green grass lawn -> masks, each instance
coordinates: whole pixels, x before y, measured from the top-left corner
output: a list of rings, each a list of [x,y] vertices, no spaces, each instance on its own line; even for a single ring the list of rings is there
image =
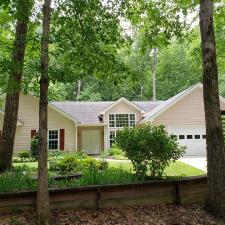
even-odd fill
[[[166,176],[174,176],[181,177],[192,176],[196,176],[205,174],[205,172],[179,161],[177,161],[175,162],[170,164],[170,166],[166,168],[164,172]],[[122,168],[129,171],[133,168],[131,163],[127,162],[122,162],[118,161],[120,162],[109,162],[111,167],[112,167]]]
[[[176,163],[171,163],[171,165],[170,166],[166,168],[164,172],[166,176],[182,177],[191,176],[196,176],[205,174],[205,172],[179,161],[174,162]],[[128,171],[132,170],[132,165],[130,162],[118,161],[110,161],[109,163],[109,167],[120,168],[121,168]],[[24,164],[34,169],[37,169],[37,162],[30,162],[26,163],[13,163],[14,166],[21,166]]]

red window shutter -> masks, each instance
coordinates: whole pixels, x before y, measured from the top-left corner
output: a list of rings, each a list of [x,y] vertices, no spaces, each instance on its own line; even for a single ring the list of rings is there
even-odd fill
[[[60,150],[63,151],[64,150],[65,142],[65,129],[60,129]]]
[[[31,130],[31,138],[34,138],[36,135],[36,130]]]

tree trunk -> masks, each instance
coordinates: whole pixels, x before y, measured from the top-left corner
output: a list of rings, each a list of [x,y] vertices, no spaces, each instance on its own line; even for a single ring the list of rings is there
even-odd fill
[[[39,116],[39,140],[38,163],[38,179],[37,202],[37,211],[38,221],[39,225],[49,225],[50,210],[49,203],[48,180],[48,169],[47,162],[48,152],[47,150],[48,146],[47,141],[48,125],[48,70],[49,58],[48,53],[49,43],[50,21],[51,0],[45,0],[43,7],[43,29],[41,45],[41,70],[40,89],[40,93]]]
[[[224,219],[225,219],[225,156],[224,141],[221,117],[219,96],[218,85],[218,75],[216,57],[216,50],[214,33],[213,24],[213,2],[210,0],[200,0],[200,25],[202,45],[203,69],[203,77],[205,116],[206,122],[206,132],[208,172],[208,191],[206,205],[209,210],[215,215]]]
[[[157,61],[157,48],[154,48],[153,51],[153,61],[151,66],[152,72],[152,84],[153,86],[152,85],[153,89],[153,101],[156,101],[156,77]]]
[[[81,92],[82,81],[79,79],[77,83],[77,90],[76,97],[76,101],[79,101],[80,96]]]
[[[0,171],[3,172],[11,168],[12,164],[12,158],[14,146],[14,142],[17,124],[18,113],[19,103],[19,98],[21,87],[21,83],[23,72],[24,60],[26,43],[27,29],[29,19],[30,7],[24,7],[23,10],[23,15],[19,15],[17,20],[16,27],[16,31],[14,44],[12,58],[11,66],[12,68],[9,77],[8,83],[8,87],[5,104],[5,109],[4,122],[2,134],[2,143],[0,146]],[[23,5],[23,1],[17,1],[17,13],[21,13]]]

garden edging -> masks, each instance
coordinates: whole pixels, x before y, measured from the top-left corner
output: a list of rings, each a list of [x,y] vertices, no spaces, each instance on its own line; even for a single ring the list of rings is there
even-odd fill
[[[186,204],[199,203],[204,201],[207,188],[207,176],[202,176],[185,178],[178,180],[162,180],[143,182],[124,184],[102,185],[87,186],[70,188],[56,189],[49,189],[51,208],[79,208],[83,207],[92,208],[122,207],[123,206],[141,206],[155,204]],[[36,203],[36,191],[19,191],[21,192],[4,193],[0,193],[0,210],[19,209],[30,209],[34,207]]]

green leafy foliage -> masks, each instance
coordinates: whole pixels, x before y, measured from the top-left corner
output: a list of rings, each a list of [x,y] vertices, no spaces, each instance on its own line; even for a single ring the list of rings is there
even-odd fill
[[[88,169],[84,171],[84,172],[79,180],[71,180],[55,181],[53,180],[51,184],[52,186],[61,187],[73,187],[80,186],[95,185],[112,184],[129,183],[134,182],[138,180],[136,176],[125,170],[118,168],[108,168],[104,170],[99,170],[95,168],[88,168]]]
[[[11,171],[9,171],[0,175],[0,192],[11,192],[21,190],[32,190],[36,189],[36,183],[33,179],[32,181],[31,173],[30,169],[28,167],[24,166],[20,166],[20,167],[13,168],[13,170]]]
[[[38,143],[38,139],[39,138],[36,137],[32,138],[31,143],[31,156],[35,159],[37,160],[38,158],[38,151],[39,147]]]
[[[172,162],[180,158],[184,152],[185,148],[179,145],[176,140],[172,139],[164,129],[164,126],[143,125],[145,126],[134,128],[125,128],[118,132],[116,140],[117,145],[125,151],[127,156],[131,161],[134,167],[136,174],[143,180],[148,174],[152,177],[162,177],[164,169]]]
[[[30,152],[28,151],[23,151],[19,153],[18,154],[18,155],[22,162],[24,159],[29,159],[31,156]]]
[[[97,170],[105,170],[108,166],[107,162],[105,161],[99,161],[91,157],[87,157],[84,159],[80,159],[75,156],[71,155],[72,156],[66,156],[62,159],[58,161],[56,166],[58,171],[62,174],[70,174],[79,172],[83,172],[87,170],[88,169],[93,168]]]
[[[137,180],[136,176],[124,170],[117,168],[111,168],[101,171],[92,168],[87,170],[86,170],[80,180],[79,183],[81,186],[88,185],[94,185],[107,184],[124,183],[128,183],[132,182],[137,181]]]
[[[106,150],[101,153],[101,158],[110,158],[118,160],[128,159],[127,158],[124,151],[120,148],[119,148],[115,145],[113,145],[112,148]]]

